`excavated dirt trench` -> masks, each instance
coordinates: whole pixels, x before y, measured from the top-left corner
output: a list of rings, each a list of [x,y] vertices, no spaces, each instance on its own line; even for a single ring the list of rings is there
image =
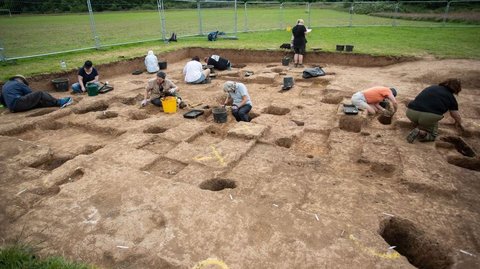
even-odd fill
[[[73,105],[64,109],[48,108],[13,114],[3,109],[0,115],[0,237],[11,243],[19,236],[33,244],[43,242],[42,254],[55,254],[109,268],[215,268],[221,265],[231,268],[479,268],[480,241],[480,173],[477,168],[480,143],[479,88],[471,81],[480,76],[480,62],[469,60],[431,60],[379,57],[350,54],[309,52],[305,61],[307,67],[322,66],[328,75],[309,79],[302,79],[302,69],[280,65],[285,52],[271,51],[213,50],[190,47],[158,57],[168,61],[167,77],[178,85],[181,96],[190,107],[168,115],[154,105],[140,106],[146,81],[155,76],[147,74],[131,75],[132,70],[143,68],[141,59],[98,66],[100,77],[116,87],[113,91],[99,96],[75,95]],[[409,144],[404,138],[413,127],[405,116],[406,104],[421,90],[446,75],[463,79],[465,87],[457,98],[466,130],[459,134],[448,114],[439,124],[440,138],[435,142]],[[355,116],[343,115],[343,103],[347,103],[354,92],[376,85],[395,86],[398,90],[399,110],[387,125],[362,113]],[[225,99],[222,87],[227,79],[245,83],[252,99],[251,123],[236,122],[229,111],[226,124],[215,123],[211,111]],[[238,66],[229,71],[218,71],[210,84],[190,85],[183,82],[182,71],[184,64],[194,55],[203,56],[217,52]],[[67,74],[54,74],[31,78],[33,89],[48,88],[53,77],[68,76],[72,82],[76,74],[73,70]],[[186,119],[182,115],[190,109],[203,110],[204,114],[195,119]],[[281,90],[284,76],[293,77],[295,85],[288,91]],[[52,95],[62,97],[70,94],[51,90]]]

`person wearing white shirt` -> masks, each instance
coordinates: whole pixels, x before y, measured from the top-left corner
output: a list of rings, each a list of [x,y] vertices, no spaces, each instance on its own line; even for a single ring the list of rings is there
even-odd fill
[[[158,58],[154,55],[153,51],[150,50],[145,58],[145,65],[148,73],[155,73],[159,71]]]
[[[210,69],[207,69],[203,70],[202,63],[201,65],[200,58],[196,56],[184,66],[183,73],[185,77],[185,82],[187,83],[194,84],[198,84],[208,82],[208,80],[210,73]]]
[[[252,108],[252,102],[250,96],[246,87],[243,83],[231,81],[228,81],[224,83],[223,89],[226,94],[227,92],[227,97],[223,104],[225,106],[230,103],[232,103],[231,107],[233,116],[235,117],[236,121],[242,121],[249,122],[250,120],[249,113]]]

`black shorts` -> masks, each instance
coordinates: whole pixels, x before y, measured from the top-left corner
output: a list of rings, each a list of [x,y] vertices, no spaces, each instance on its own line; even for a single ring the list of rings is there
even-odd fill
[[[297,47],[294,47],[294,51],[296,55],[297,54],[305,55],[305,45]]]

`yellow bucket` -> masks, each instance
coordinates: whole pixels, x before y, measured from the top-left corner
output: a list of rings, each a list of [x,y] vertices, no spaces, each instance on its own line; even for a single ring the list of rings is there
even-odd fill
[[[177,109],[177,107],[176,98],[172,96],[168,96],[166,97],[161,99],[163,109],[165,113],[176,113]]]

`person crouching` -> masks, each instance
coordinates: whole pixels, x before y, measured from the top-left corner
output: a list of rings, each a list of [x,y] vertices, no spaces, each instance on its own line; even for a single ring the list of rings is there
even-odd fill
[[[144,100],[141,103],[142,106],[146,106],[149,99],[154,106],[162,107],[161,98],[168,96],[172,96],[176,97],[177,103],[179,107],[183,109],[186,105],[182,100],[178,92],[177,86],[170,80],[166,78],[166,74],[162,71],[158,71],[155,78],[151,79],[147,82],[146,91],[144,96]]]
[[[224,107],[225,106],[232,101],[232,113],[237,121],[242,121],[249,122],[250,120],[249,113],[252,108],[252,103],[246,87],[243,83],[230,81],[224,83],[223,89],[228,95],[224,103]]]

